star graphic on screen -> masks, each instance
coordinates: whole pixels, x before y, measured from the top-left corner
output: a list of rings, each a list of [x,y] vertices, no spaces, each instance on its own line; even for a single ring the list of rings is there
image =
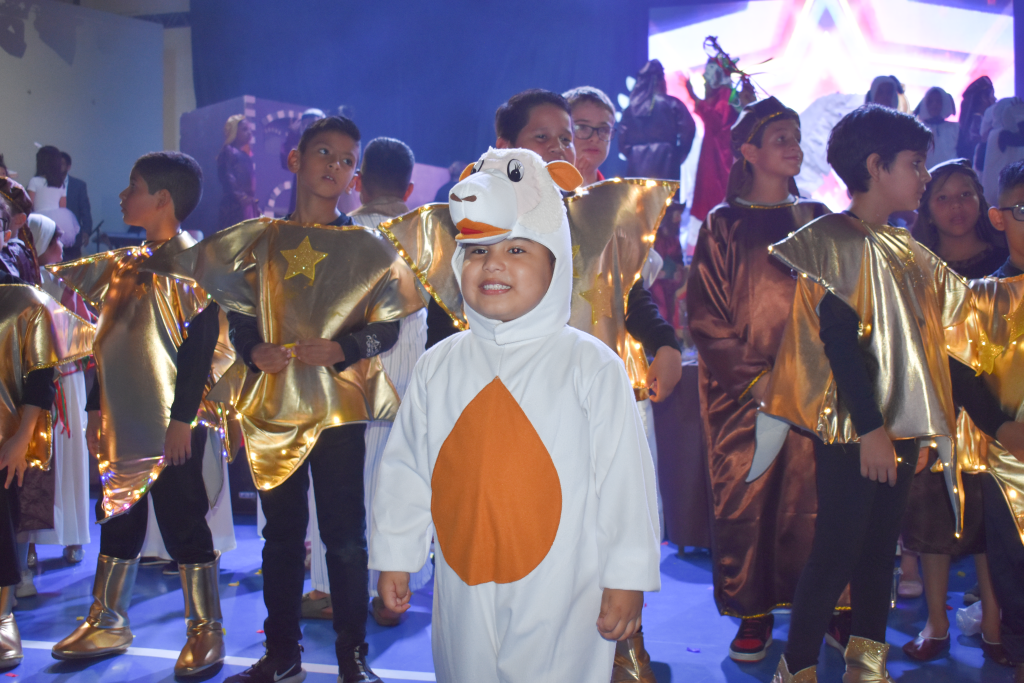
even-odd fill
[[[612,318],[612,315],[609,292],[609,285],[606,280],[606,276],[602,273],[598,273],[595,277],[594,287],[589,290],[581,292],[579,295],[591,305],[592,315],[592,325],[596,325],[599,317],[603,316],[608,318]]]
[[[281,250],[280,254],[288,260],[288,270],[284,278],[286,280],[299,275],[305,275],[311,284],[315,279],[315,265],[327,257],[327,253],[315,251],[311,246],[309,238],[307,235],[297,249]]]
[[[1024,334],[1024,300],[1023,298],[1014,311],[1010,314],[1003,316],[1009,325],[1009,331],[1008,342],[1012,342],[1016,340]]]

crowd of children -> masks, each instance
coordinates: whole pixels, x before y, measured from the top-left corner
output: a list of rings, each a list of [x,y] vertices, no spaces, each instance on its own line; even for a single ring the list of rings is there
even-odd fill
[[[524,90],[497,109],[495,146],[464,169],[442,208],[409,213],[414,154],[402,141],[381,137],[363,146],[357,124],[342,116],[323,117],[306,127],[285,160],[295,179],[295,209],[282,219],[249,218],[197,242],[180,227],[201,199],[202,170],[187,154],[159,151],[138,158],[120,199],[125,222],[146,231],[143,245],[63,261],[61,226],[32,210],[32,199],[12,179],[0,178],[0,339],[5,350],[0,378],[0,667],[16,666],[23,656],[12,604],[27,567],[27,541],[85,544],[84,450],[98,459],[100,548],[89,616],[51,650],[55,659],[86,660],[126,652],[133,640],[128,610],[151,515],[181,578],[187,629],[175,676],[206,677],[225,661],[217,549],[208,514],[217,499],[203,482],[209,437],[241,436],[262,509],[266,654],[231,683],[298,683],[303,680],[301,617],[331,618],[341,683],[380,681],[368,663],[367,614],[383,626],[398,625],[413,593],[433,577],[432,652],[438,681],[655,681],[641,626],[645,592],[659,590],[662,528],[651,402],[671,396],[681,376],[680,344],[648,292],[662,261],[649,245],[678,182],[606,181],[600,170],[617,127],[615,105],[601,90],[585,86],[564,93]],[[699,393],[712,494],[714,597],[720,612],[742,621],[729,655],[739,662],[761,661],[771,643],[775,609],[792,607],[788,642],[773,681],[814,682],[822,638],[845,653],[847,682],[888,680],[886,634],[898,545],[912,581],[919,554],[930,617],[923,632],[903,648],[912,659],[931,660],[950,646],[945,597],[951,555],[976,555],[986,654],[1024,679],[1024,449],[1023,392],[1006,379],[1018,371],[1024,311],[1024,161],[1001,170],[997,205],[989,206],[972,163],[955,159],[927,168],[937,137],[953,138],[940,124],[949,96],[937,91],[921,102],[922,121],[881,104],[866,104],[841,119],[829,138],[828,159],[853,199],[842,213],[802,197],[794,182],[802,163],[800,115],[771,96],[721,116],[732,160],[721,204],[706,207],[686,290],[690,329],[699,352]],[[18,493],[53,462],[61,521],[26,528]],[[313,516],[312,591],[304,595],[306,537]],[[337,209],[341,194],[356,190],[363,205],[348,216]],[[728,101],[713,77],[705,110]],[[889,219],[917,211],[913,234]]]

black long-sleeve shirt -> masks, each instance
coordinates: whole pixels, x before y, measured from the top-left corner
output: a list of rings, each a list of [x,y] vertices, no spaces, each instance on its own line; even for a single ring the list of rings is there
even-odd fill
[[[359,360],[377,355],[392,348],[398,340],[400,325],[399,321],[371,323],[356,331],[337,336],[333,340],[341,346],[345,359],[333,366],[337,372],[341,372]],[[263,342],[259,332],[256,318],[236,312],[229,312],[227,316],[229,324],[229,337],[240,359],[255,373],[262,372],[252,361],[252,352],[255,346]]]
[[[54,382],[55,374],[55,369],[51,367],[32,371],[25,377],[22,387],[22,404],[36,406],[47,412],[51,409],[56,393],[56,386]],[[0,284],[29,284],[15,274],[0,268]]]
[[[884,425],[884,421],[875,397],[873,359],[862,350],[858,341],[860,321],[855,311],[838,297],[828,292],[819,305],[820,335],[836,384],[840,399],[849,412],[857,432],[862,435]],[[1002,423],[1013,421],[1012,417],[1005,414],[996,398],[972,369],[950,357],[949,362],[954,403],[966,410],[971,419],[984,433],[993,438]]]
[[[197,415],[204,393],[219,335],[219,306],[212,302],[187,325],[187,335],[177,352],[175,388],[170,414],[171,419],[190,424]],[[89,393],[86,405],[86,411],[100,410],[100,388],[98,377]]]
[[[679,350],[679,344],[672,327],[661,316],[651,295],[643,286],[642,280],[638,280],[630,290],[627,298],[625,326],[630,335],[644,346],[645,352],[648,356],[653,356],[661,347],[666,346]],[[451,319],[440,305],[432,299],[428,302],[426,348],[430,348],[437,343],[459,331],[452,323]]]

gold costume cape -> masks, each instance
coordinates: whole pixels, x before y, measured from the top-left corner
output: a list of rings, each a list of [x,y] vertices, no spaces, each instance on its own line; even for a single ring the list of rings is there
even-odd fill
[[[997,398],[1005,412],[1020,422],[1024,417],[1024,340],[1024,275],[1005,279],[986,278],[972,281],[970,287],[974,294],[976,316],[945,333],[949,354],[983,374],[985,384]],[[995,478],[1014,517],[1019,532],[1024,542],[1024,464],[976,427],[965,411],[961,411],[957,425],[957,459],[960,470],[973,473],[987,471]]]
[[[858,442],[859,438],[847,410],[838,399],[836,387],[820,336],[817,307],[828,290],[855,310],[861,322],[859,345],[874,362],[875,394],[889,436],[893,439],[932,439],[945,466],[946,479],[959,531],[963,496],[958,469],[952,466],[955,419],[945,341],[945,329],[963,322],[974,312],[968,284],[948,268],[943,261],[912,239],[907,230],[887,226],[871,226],[846,214],[831,214],[817,219],[769,249],[775,257],[800,274],[790,318],[782,340],[758,420],[758,445],[749,481],[765,471],[778,452],[765,435],[770,416],[815,434],[824,444]]]
[[[0,284],[0,360],[4,364],[0,371],[0,441],[5,441],[14,435],[19,427],[23,401],[23,380],[32,371],[52,367],[91,355],[95,329],[91,324],[65,308],[42,290],[30,284]],[[43,470],[50,469],[52,454],[51,412],[45,409],[40,415],[26,454],[26,460],[30,466]]]
[[[414,275],[380,234],[361,226],[324,226],[262,218],[246,221],[215,234],[175,258],[150,262],[149,269],[195,280],[224,308],[256,318],[261,339],[269,343],[284,345],[311,338],[333,339],[371,323],[398,320],[424,307]],[[239,359],[209,395],[209,400],[230,403],[239,413],[255,484],[263,491],[280,485],[303,463],[323,429],[346,423],[394,419],[400,401],[377,356],[354,363],[338,374],[333,368],[310,366],[293,359],[282,373],[252,373]]]
[[[649,397],[646,386],[647,360],[641,345],[625,331],[625,311],[629,290],[640,276],[665,210],[678,189],[679,182],[636,178],[614,178],[580,189],[565,199],[573,246],[573,291],[569,325],[591,334],[604,342],[622,358],[638,400]],[[425,288],[446,311],[459,329],[466,329],[462,297],[450,263],[457,246],[454,237],[459,233],[450,217],[447,204],[430,204],[380,225],[379,229],[389,238],[416,273]]]
[[[151,258],[165,258],[181,252],[196,243],[188,233],[180,232],[165,242],[114,250],[46,267],[100,312],[93,349],[100,384],[102,413],[102,437],[98,461],[104,495],[102,505],[106,518],[124,513],[148,491],[165,466],[163,448],[175,391],[177,352],[187,334],[187,324],[207,306],[209,295],[190,283],[141,271],[141,267]]]

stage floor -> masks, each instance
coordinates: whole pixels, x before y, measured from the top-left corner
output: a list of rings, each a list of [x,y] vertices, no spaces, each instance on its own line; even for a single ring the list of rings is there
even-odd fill
[[[172,666],[185,639],[180,580],[162,575],[159,567],[141,568],[130,613],[135,642],[127,654],[89,663],[58,662],[50,657],[50,646],[71,631],[87,613],[98,546],[98,528],[81,564],[68,567],[56,546],[38,546],[41,574],[34,579],[40,595],[21,600],[16,612],[25,650],[25,661],[6,675],[29,681],[119,682],[148,683],[173,680]],[[777,615],[773,643],[768,657],[761,664],[740,666],[728,659],[728,646],[739,621],[717,615],[712,596],[709,554],[699,551],[678,555],[675,547],[667,544],[662,547],[662,592],[648,595],[644,615],[646,641],[659,683],[768,682],[786,643],[789,615]],[[238,549],[223,556],[220,582],[228,658],[223,670],[206,680],[219,681],[238,672],[262,655],[264,607],[262,602],[260,569],[262,544],[251,521],[237,524]],[[888,641],[894,646],[890,670],[895,679],[909,683],[930,682],[1012,681],[1012,671],[983,658],[979,636],[965,637],[953,626],[951,655],[921,666],[907,661],[899,648],[923,627],[925,610],[923,598],[901,602],[890,618]],[[371,665],[385,681],[433,681],[430,644],[430,588],[415,594],[412,608],[398,628],[383,629],[368,618]],[[303,621],[304,666],[312,683],[336,680],[332,629],[328,620]],[[962,592],[974,584],[973,561],[962,561],[954,565],[949,594],[950,620],[955,624],[955,608],[962,606]],[[819,678],[823,683],[839,683],[844,668],[839,652],[823,646]]]

